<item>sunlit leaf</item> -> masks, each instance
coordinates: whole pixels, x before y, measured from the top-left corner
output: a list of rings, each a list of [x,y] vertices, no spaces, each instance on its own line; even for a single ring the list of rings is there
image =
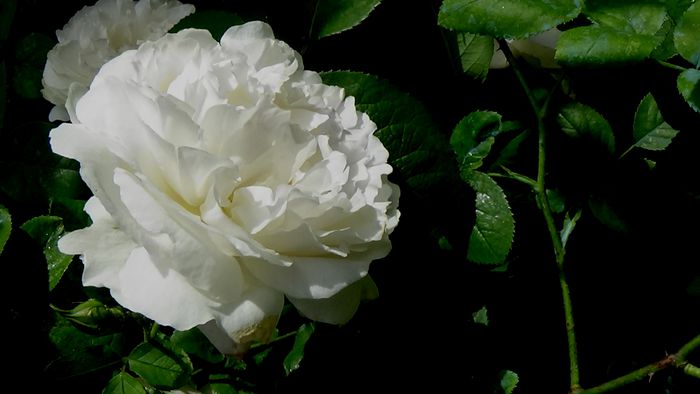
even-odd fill
[[[299,368],[301,362],[304,356],[305,347],[308,341],[311,337],[315,329],[315,326],[313,322],[309,322],[300,326],[297,332],[293,346],[291,350],[284,359],[283,364],[285,372],[288,375],[295,370]]]
[[[321,38],[336,34],[352,28],[367,18],[372,11],[382,0],[318,0],[315,12],[312,30],[317,38]]]
[[[512,213],[503,190],[487,175],[476,171],[472,171],[469,178],[465,179],[476,192],[476,221],[470,237],[467,258],[471,261],[482,264],[499,264],[504,262],[510,250],[513,241],[515,225]]]
[[[504,394],[512,394],[517,386],[519,382],[519,376],[515,372],[508,370],[501,372],[500,388]]]
[[[173,388],[180,387],[187,378],[187,369],[183,362],[178,360],[177,356],[163,347],[149,342],[145,342],[134,348],[128,357],[128,362],[130,369],[144,379],[150,384],[158,387],[167,388]]]
[[[573,138],[591,141],[601,146],[610,153],[615,152],[615,138],[611,127],[605,118],[592,108],[580,103],[570,103],[562,108],[557,118],[559,124],[564,132]]]
[[[563,32],[557,44],[555,59],[562,64],[574,66],[598,66],[610,64],[621,64],[641,61],[648,57],[659,43],[659,38],[654,35],[644,35],[597,25],[574,28]]]
[[[478,324],[481,324],[487,326],[489,325],[488,312],[486,306],[485,306],[480,309],[472,314],[473,321]]]
[[[634,1],[624,0],[588,0],[585,4],[585,12],[586,16],[602,26],[643,35],[653,35],[657,33],[662,26],[667,17],[667,13],[665,8],[662,4],[651,2]]]
[[[63,223],[61,217],[51,216],[38,216],[22,224],[21,229],[27,233],[42,246],[47,263],[49,276],[49,290],[53,290],[60,280],[72,261],[73,256],[64,254],[59,251],[57,243],[64,231]]]
[[[687,9],[680,20],[674,32],[674,39],[676,48],[682,56],[696,67],[700,67],[700,3],[696,2]]]
[[[482,81],[486,78],[494,51],[494,42],[493,38],[469,33],[457,32],[456,37],[458,47],[460,63],[463,72],[473,78]]]
[[[135,378],[125,372],[120,372],[111,379],[101,394],[146,394],[146,391],[141,383]]]
[[[440,9],[438,20],[440,25],[447,28],[482,35],[503,38],[522,38],[548,30],[574,18],[579,14],[583,2],[579,0],[552,0],[545,2],[537,0],[444,0]]]
[[[686,101],[696,112],[700,112],[700,70],[692,69],[687,69],[678,76],[677,83],[677,88]]]
[[[671,143],[673,138],[678,134],[678,130],[673,129],[669,124],[665,122],[659,110],[657,103],[652,95],[648,93],[640,103],[635,114],[633,126],[633,134],[635,142],[632,146],[654,151],[663,150]]]
[[[2,254],[5,245],[9,238],[11,232],[12,226],[11,216],[8,210],[4,206],[0,205],[0,254]]]

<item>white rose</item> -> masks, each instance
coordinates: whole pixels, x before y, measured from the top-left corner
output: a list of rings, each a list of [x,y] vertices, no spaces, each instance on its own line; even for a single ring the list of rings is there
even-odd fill
[[[537,67],[548,68],[560,68],[554,58],[556,45],[561,34],[560,30],[554,28],[525,39],[515,40],[508,40],[508,45],[511,51],[516,58],[520,58]],[[508,62],[503,53],[499,48],[498,44],[494,39],[494,53],[491,60],[490,68],[495,69],[500,69],[508,67]]]
[[[95,75],[102,65],[124,51],[135,48],[144,41],[159,39],[180,20],[194,11],[194,6],[167,0],[141,0],[135,3],[131,0],[100,0],[93,6],[86,6],[72,17],[63,29],[56,32],[58,43],[48,54],[42,81],[44,88],[42,92],[44,97],[55,105],[49,116],[50,120],[68,120],[76,101],[87,89]]]
[[[275,39],[269,26],[259,21],[228,29],[219,45],[207,31],[187,29],[126,52],[103,66],[85,95],[76,104],[76,124],[64,123],[50,133],[54,152],[80,161],[82,177],[95,194],[85,207],[94,222],[91,227],[65,235],[58,245],[63,253],[83,255],[85,285],[108,287],[119,304],[181,331],[197,325],[223,353],[240,353],[251,340],[265,340],[276,324],[285,296],[306,316],[323,322],[342,323],[350,319],[362,298],[374,286],[367,275],[370,261],[386,256],[391,247],[388,235],[398,223],[398,188],[385,179],[392,169],[387,163],[388,152],[374,135],[375,123],[354,108],[354,97],[345,97],[343,89],[323,84],[317,73],[303,70],[300,56],[285,43]]]

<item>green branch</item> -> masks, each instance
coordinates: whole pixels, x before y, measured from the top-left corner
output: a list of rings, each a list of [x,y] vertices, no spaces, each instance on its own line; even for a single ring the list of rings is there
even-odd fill
[[[579,372],[577,348],[572,304],[569,287],[564,269],[565,249],[555,222],[546,192],[545,180],[546,174],[546,129],[544,120],[549,108],[549,103],[554,91],[550,92],[544,104],[540,106],[518,67],[513,55],[509,48],[506,40],[498,39],[499,45],[519,82],[536,116],[538,135],[538,154],[537,177],[532,187],[537,196],[552,244],[559,275],[559,281],[562,294],[570,365],[570,393],[576,393],[581,390]]]
[[[577,394],[603,394],[641,380],[647,379],[655,373],[670,367],[680,368],[687,374],[693,376],[700,377],[700,368],[686,362],[687,356],[694,350],[700,347],[700,334],[686,344],[676,353],[669,355],[660,360],[622,376],[595,387],[581,391]]]

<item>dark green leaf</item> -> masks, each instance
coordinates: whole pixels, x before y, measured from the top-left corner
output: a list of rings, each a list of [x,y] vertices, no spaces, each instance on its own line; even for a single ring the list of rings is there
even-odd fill
[[[17,44],[15,54],[15,72],[13,75],[13,82],[14,88],[18,95],[24,98],[33,99],[41,97],[41,93],[42,85],[41,81],[47,53],[55,44],[54,40],[45,35],[38,33],[32,33],[22,39]]]
[[[2,0],[0,3],[0,48],[2,48],[9,34],[11,26],[12,26],[17,4],[16,0]]]
[[[134,348],[128,358],[128,362],[130,369],[144,379],[150,384],[158,387],[167,388],[174,388],[179,387],[187,380],[187,369],[183,362],[179,360],[177,356],[163,347],[154,343],[146,342]]]
[[[372,11],[382,0],[318,0],[313,20],[312,33],[317,38],[323,38],[352,28],[367,18]]]
[[[527,131],[523,131],[517,135],[507,143],[499,153],[491,168],[498,170],[502,167],[506,167],[511,165],[518,154],[520,150],[521,145],[528,135]]]
[[[322,74],[325,83],[345,88],[346,94],[355,97],[357,109],[368,114],[378,127],[375,133],[390,153],[389,161],[398,177],[405,179],[408,185],[415,189],[430,192],[433,185],[455,174],[453,155],[446,139],[421,103],[387,82],[366,74],[340,71]]]
[[[677,88],[686,101],[696,112],[700,112],[700,70],[688,69],[680,74],[677,80]]]
[[[674,39],[676,48],[682,56],[696,67],[700,67],[700,3],[695,3],[686,10],[676,28],[674,34]]]
[[[659,44],[650,55],[650,57],[660,60],[666,60],[674,56],[677,52],[675,47],[673,34],[675,26],[676,26],[674,21],[671,17],[667,17],[662,26],[655,35]]]
[[[474,322],[478,324],[481,324],[487,326],[489,325],[488,314],[488,312],[486,306],[485,306],[478,310],[479,311],[473,313],[472,316]]]
[[[12,229],[12,225],[11,216],[8,210],[4,206],[0,205],[0,254],[2,254],[5,245],[9,238]]]
[[[463,72],[471,77],[482,81],[486,78],[494,51],[494,38],[468,33],[457,32],[456,36],[458,47],[461,67]]]
[[[590,210],[593,215],[600,223],[613,230],[620,232],[626,232],[628,228],[627,224],[623,220],[609,203],[601,198],[593,196],[588,200]]]
[[[20,227],[40,244],[44,249],[44,254],[47,262],[49,275],[49,290],[52,290],[57,285],[73,259],[73,255],[65,255],[58,250],[57,243],[64,231],[64,226],[60,217],[52,216],[40,216],[29,220]]]
[[[476,111],[471,113],[461,120],[455,128],[451,136],[450,141],[452,148],[456,155],[459,166],[460,172],[469,171],[479,168],[483,164],[483,160],[488,154],[501,127],[501,116],[495,112],[481,111]]]
[[[146,394],[146,391],[141,383],[136,379],[127,373],[125,372],[120,372],[111,379],[101,394]]]
[[[7,101],[7,75],[5,63],[4,61],[0,61],[0,130],[4,125],[4,120],[5,112]]]
[[[299,368],[301,362],[304,356],[305,347],[308,341],[315,330],[315,326],[313,322],[309,322],[300,326],[297,332],[293,346],[291,350],[284,359],[283,364],[286,374],[288,375],[295,370]]]
[[[511,247],[514,234],[514,220],[505,195],[501,188],[487,175],[473,170],[465,180],[476,192],[476,221],[470,237],[467,259],[482,264],[499,264],[504,262]]]
[[[102,369],[119,361],[124,351],[124,333],[113,333],[102,335],[90,335],[78,329],[65,319],[58,317],[57,324],[49,331],[49,338],[58,353],[58,357],[52,360],[47,367],[47,371],[55,375],[64,377],[85,374]]]
[[[564,196],[558,190],[554,189],[547,189],[546,192],[547,198],[549,205],[550,209],[555,213],[562,213],[564,210],[566,201]]]
[[[609,64],[621,64],[641,61],[650,56],[651,52],[659,45],[659,38],[654,35],[643,35],[601,26],[594,25],[574,28],[563,32],[557,44],[555,59],[562,64],[574,66],[599,66]]]
[[[446,28],[493,37],[506,38],[522,38],[551,29],[562,23],[573,19],[579,14],[583,2],[579,0],[550,0],[545,2],[537,0],[444,0],[439,13],[439,24]]]
[[[647,94],[640,103],[635,114],[633,129],[633,133],[635,142],[633,146],[644,149],[656,151],[665,149],[671,143],[673,138],[678,134],[678,130],[673,129],[669,124],[665,122],[659,110],[657,103],[651,94]]]
[[[213,347],[211,343],[197,327],[186,331],[175,331],[170,338],[171,342],[182,349],[186,352],[210,363],[217,363],[222,362],[225,358],[225,356]]]
[[[202,394],[238,394],[239,392],[230,385],[222,383],[211,383],[204,386],[201,390]]]
[[[219,40],[228,29],[233,26],[242,24],[244,22],[237,14],[220,10],[199,10],[184,18],[171,29],[173,33],[188,28],[195,28],[208,30],[216,40]]]
[[[557,119],[562,129],[565,133],[573,138],[588,140],[598,144],[603,147],[610,153],[615,152],[615,139],[611,127],[605,118],[592,108],[580,103],[570,103],[562,108]]]
[[[666,9],[663,5],[654,2],[650,2],[622,0],[587,0],[585,6],[585,15],[600,25],[622,31],[644,35],[655,35],[661,28],[667,17]]]
[[[516,387],[519,382],[519,377],[515,372],[508,370],[501,372],[500,388],[504,394],[512,394]]]

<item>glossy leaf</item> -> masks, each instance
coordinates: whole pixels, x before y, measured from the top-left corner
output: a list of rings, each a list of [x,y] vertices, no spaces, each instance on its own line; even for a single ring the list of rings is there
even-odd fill
[[[557,118],[559,124],[564,132],[573,138],[591,141],[601,146],[610,153],[615,152],[615,138],[611,127],[605,118],[592,108],[580,103],[571,103],[562,108]]]
[[[700,112],[700,70],[692,69],[687,69],[678,76],[677,83],[677,88],[686,101],[696,112]]]
[[[441,26],[451,29],[493,37],[506,38],[524,38],[553,28],[576,17],[580,12],[583,2],[579,0],[550,0],[545,2],[537,0],[444,0],[440,9],[438,19]]]
[[[504,262],[511,247],[513,240],[515,225],[512,213],[503,190],[498,186],[494,180],[484,173],[473,171],[468,179],[465,179],[476,192],[476,221],[470,237],[467,258],[471,261],[482,264],[499,264]]]
[[[312,30],[316,38],[321,38],[336,34],[352,28],[368,17],[381,0],[318,0],[316,8]]]
[[[476,111],[469,114],[458,123],[453,132],[450,139],[450,144],[457,157],[460,172],[473,170],[478,168],[483,164],[483,160],[488,154],[501,127],[501,116],[495,112],[481,111]]]
[[[405,179],[407,184],[417,190],[430,191],[432,186],[456,173],[452,152],[446,139],[423,105],[418,101],[387,82],[370,75],[354,72],[339,71],[322,74],[324,83],[344,87],[347,96],[354,96],[357,110],[367,113],[378,128],[375,134],[382,142],[389,152],[389,161],[398,177]]]
[[[134,348],[128,357],[129,368],[152,385],[164,388],[173,388],[180,387],[187,378],[187,370],[185,364],[176,358],[178,357],[163,347],[149,342],[145,342]]]
[[[463,72],[472,78],[483,81],[486,78],[494,51],[494,41],[491,37],[468,33],[457,32],[456,36],[459,54],[460,64]]]
[[[5,245],[9,238],[11,232],[12,226],[11,216],[8,210],[4,206],[0,205],[0,254],[2,254]]]
[[[315,324],[312,322],[301,325],[297,331],[297,332],[293,346],[291,350],[284,359],[283,364],[285,372],[288,375],[295,370],[299,368],[301,362],[304,356],[305,347],[308,341],[311,337],[315,329]]]
[[[146,394],[146,391],[141,383],[135,378],[125,372],[120,372],[111,379],[101,394]]]
[[[659,39],[653,35],[643,35],[602,26],[594,25],[574,28],[563,32],[557,44],[555,59],[562,64],[573,66],[599,66],[609,64],[621,64],[641,61],[648,57],[659,43]]]
[[[57,243],[64,231],[63,223],[61,217],[51,216],[40,216],[29,220],[22,225],[21,229],[25,231],[42,246],[47,263],[49,276],[49,290],[53,290],[60,280],[72,261],[73,256],[64,254],[59,251]]]
[[[623,0],[587,0],[585,6],[585,15],[600,25],[618,30],[644,35],[655,35],[661,28],[668,15],[664,6],[658,3]]]
[[[700,3],[696,2],[687,9],[680,20],[674,32],[674,39],[676,48],[682,56],[696,67],[700,67]]]
[[[669,124],[665,122],[659,110],[657,103],[652,95],[648,93],[640,103],[635,114],[633,126],[633,133],[635,142],[633,146],[644,149],[656,151],[663,150],[671,143],[673,138],[678,134],[678,130],[673,129]]]

